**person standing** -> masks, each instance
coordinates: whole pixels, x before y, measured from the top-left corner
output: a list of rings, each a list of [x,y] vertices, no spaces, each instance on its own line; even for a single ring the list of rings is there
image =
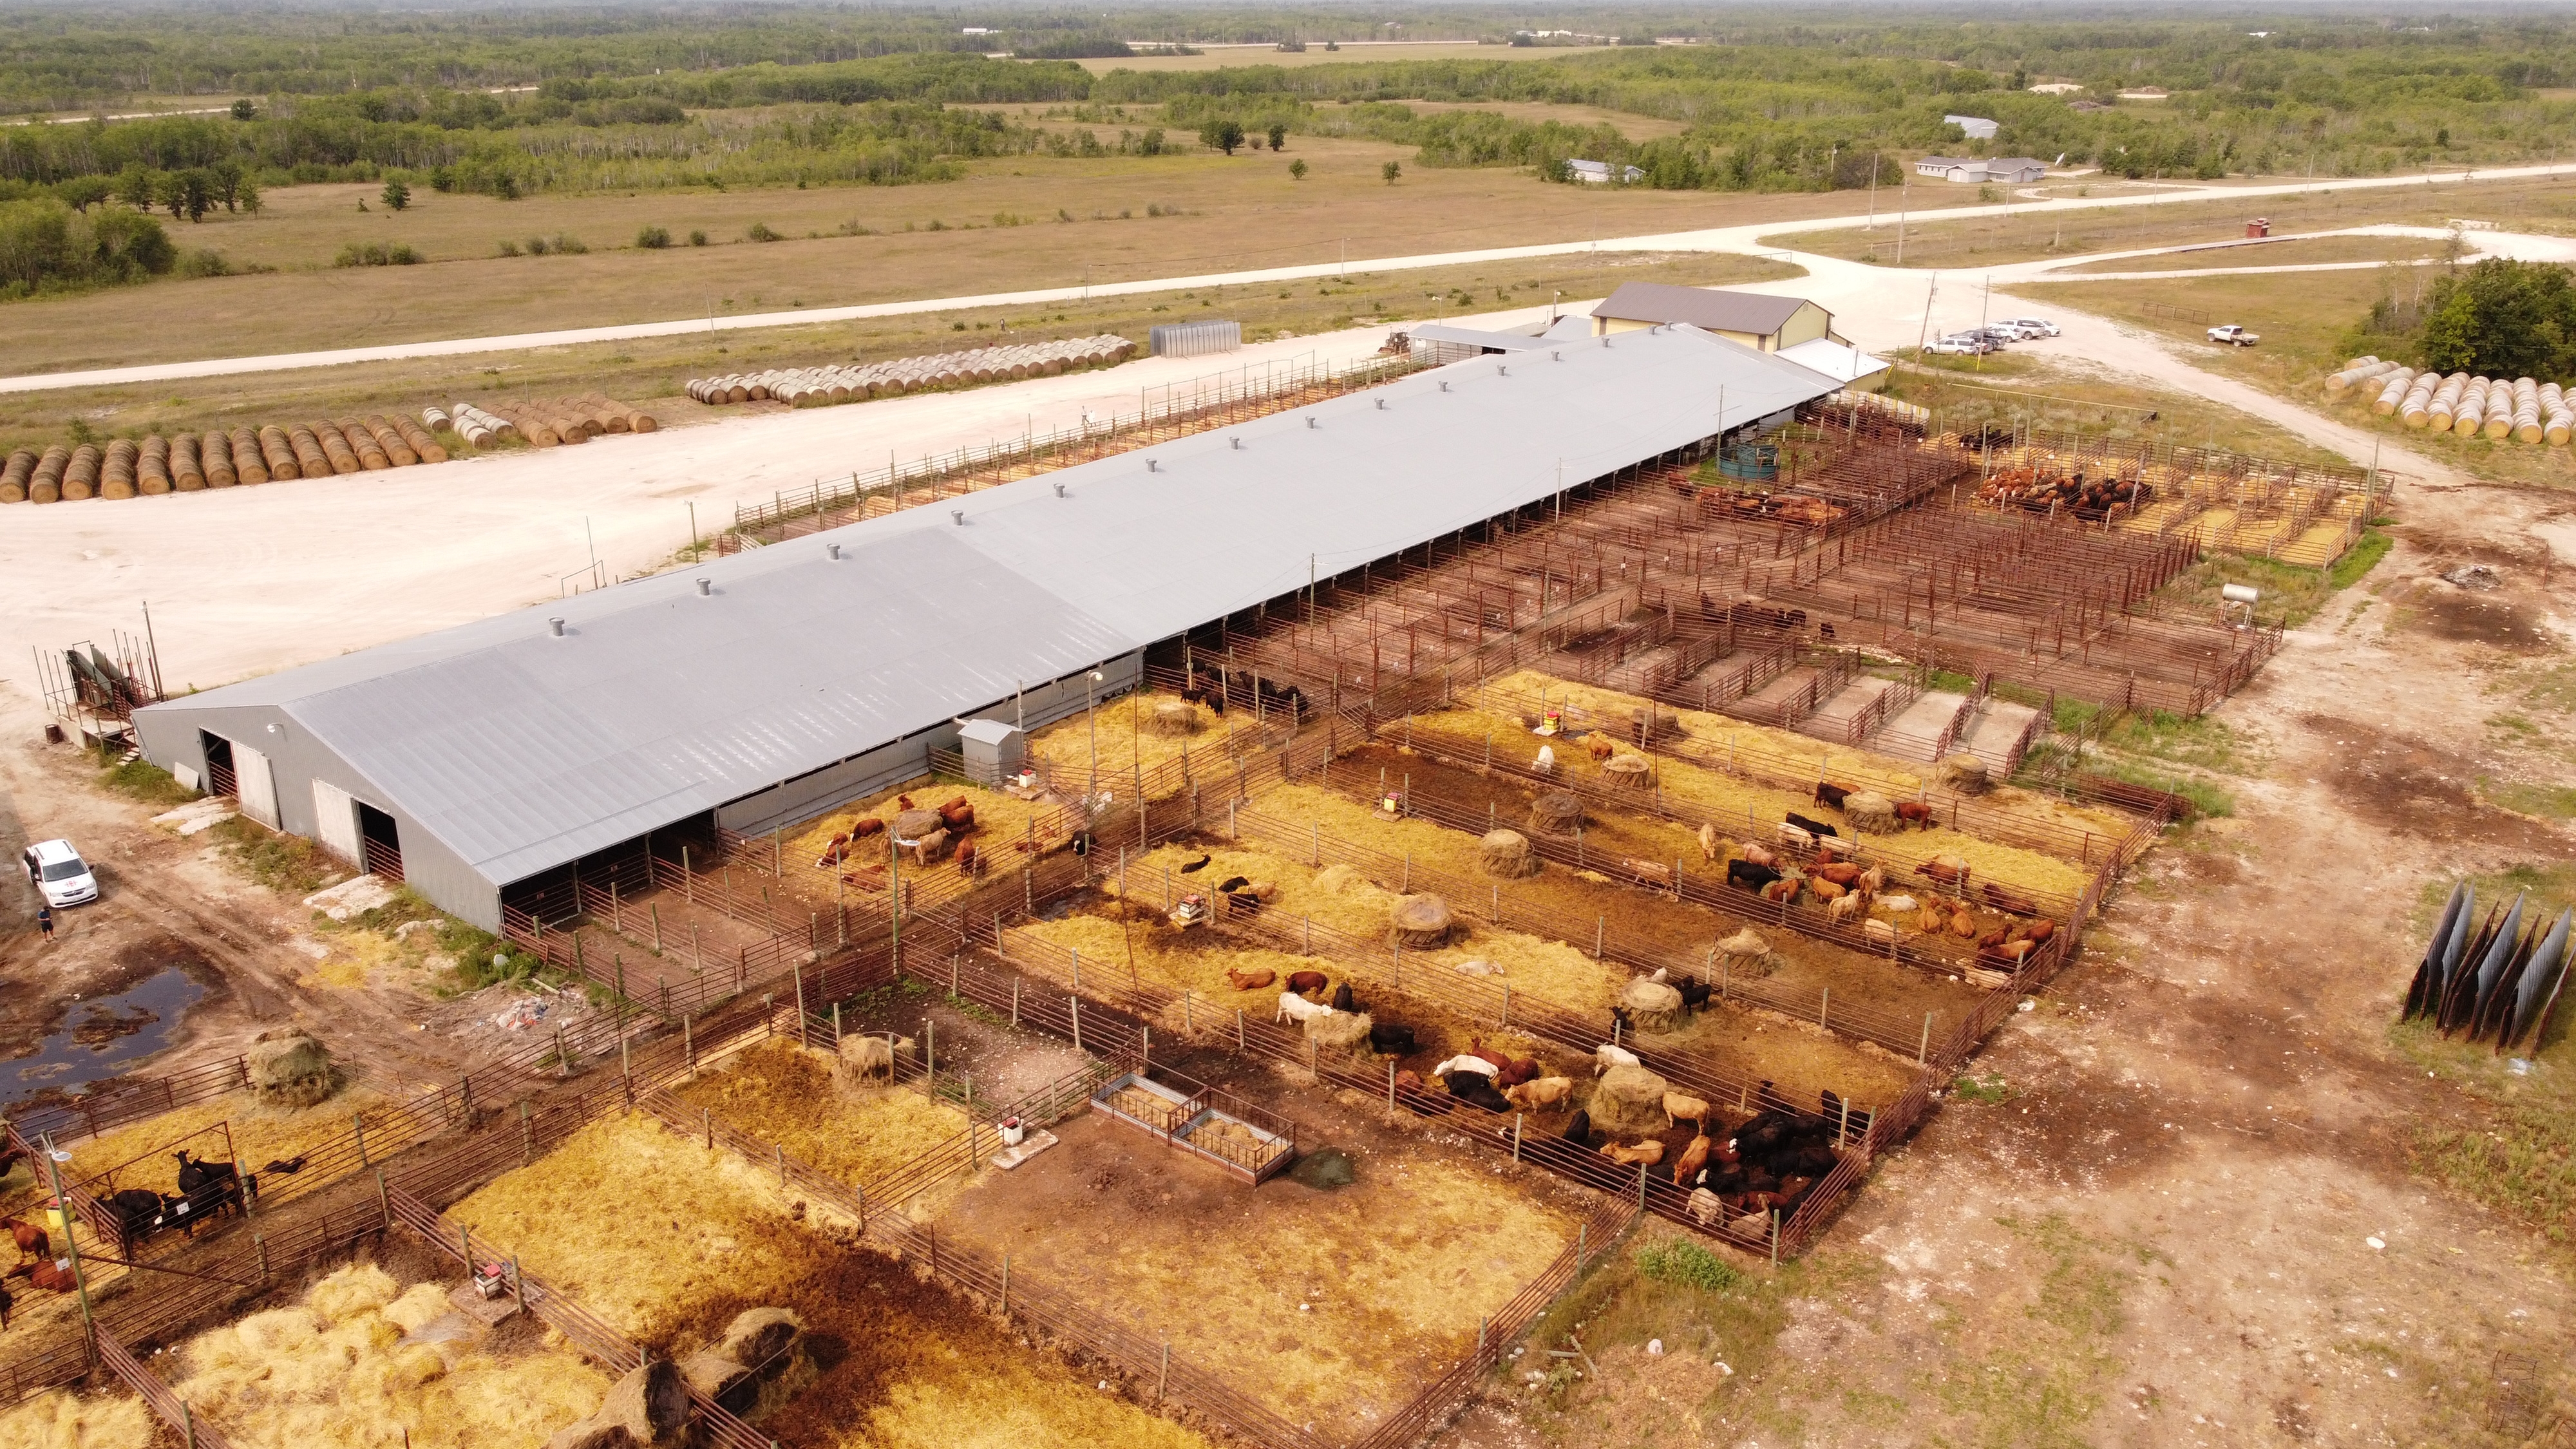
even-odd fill
[[[49,904],[40,904],[37,916],[37,922],[41,937],[49,942],[53,939],[55,930],[53,915]]]

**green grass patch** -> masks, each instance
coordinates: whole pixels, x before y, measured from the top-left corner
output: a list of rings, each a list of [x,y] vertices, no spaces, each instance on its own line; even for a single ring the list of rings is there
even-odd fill
[[[1973,1073],[1964,1073],[1954,1079],[1950,1091],[1954,1100],[1990,1105],[1995,1105],[2010,1101],[2020,1095],[2020,1091],[1999,1074],[1983,1076]]]
[[[1968,694],[1975,693],[1975,680],[1968,675],[1937,669],[1930,673],[1927,686],[1929,690]]]
[[[2351,548],[2329,568],[2329,581],[2332,589],[2340,591],[2360,581],[2387,555],[2393,545],[2391,536],[2377,528],[2367,528]]]
[[[2526,815],[2558,820],[2576,819],[2576,788],[2479,777],[2479,793],[2490,803],[2499,808]]]
[[[2248,758],[2247,744],[2224,722],[2205,716],[2186,718],[2159,711],[2126,713],[2108,727],[2101,739],[2105,746],[2127,753],[2233,774],[2250,773],[2254,762]]]
[[[2185,799],[2196,817],[2228,817],[2234,814],[2233,794],[2224,788],[2206,781],[2117,758],[2096,756],[2086,760],[2090,772],[2131,784],[2168,791]]]
[[[2504,1103],[2485,1129],[2418,1125],[2408,1132],[2407,1149],[2411,1167],[2455,1191],[2532,1225],[2554,1243],[2563,1246],[2576,1242],[2576,1137],[2576,1113],[2521,1103]]]
[[[131,761],[106,763],[97,780],[103,788],[147,805],[167,809],[198,798],[198,793],[183,786],[168,772],[144,759],[138,758]]]
[[[215,835],[233,864],[261,885],[301,897],[348,878],[349,870],[313,842],[292,834],[272,831],[237,815],[212,827],[208,833]]]
[[[1659,1283],[1679,1284],[1710,1292],[1720,1292],[1739,1286],[1743,1276],[1712,1251],[1683,1239],[1639,1245],[1632,1255],[1638,1271],[1647,1278]]]
[[[1981,1353],[1962,1351],[1934,1373],[1933,1389],[1943,1406],[1976,1426],[1974,1443],[2001,1446],[2060,1446],[2077,1449],[2094,1441],[2085,1426],[2102,1405],[2104,1387],[2121,1367],[2109,1344],[2124,1325],[2124,1297],[2132,1276],[2119,1262],[2120,1245],[2080,1233],[2059,1213],[2032,1222],[2004,1217],[1997,1221],[2049,1263],[2032,1302],[2024,1308],[2026,1331]]]

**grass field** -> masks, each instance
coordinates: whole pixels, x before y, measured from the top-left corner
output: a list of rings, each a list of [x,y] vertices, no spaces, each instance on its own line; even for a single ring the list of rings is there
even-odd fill
[[[596,390],[651,409],[665,428],[709,419],[724,412],[691,402],[679,390],[687,377],[957,350],[1012,339],[1114,332],[1142,341],[1151,325],[1187,310],[1242,321],[1248,336],[1304,335],[1350,327],[1355,317],[1405,319],[1544,302],[1559,289],[1570,299],[1599,297],[1627,279],[1717,286],[1799,275],[1787,264],[1739,255],[1616,253],[1353,275],[1346,279],[1055,304],[1050,309],[1002,308],[533,349],[522,352],[391,361],[354,369],[305,369],[171,382],[130,384],[0,396],[0,449],[64,442],[75,419],[104,437],[308,417],[407,411],[461,397],[492,406],[512,398]],[[221,280],[329,287],[347,273]],[[757,250],[768,256],[862,244],[858,242],[783,243]],[[122,305],[175,295],[141,287],[112,297]],[[578,266],[597,257],[546,257],[501,264]],[[379,269],[434,274],[445,267]]]
[[[1551,60],[1610,47],[1514,47],[1473,42],[1345,42],[1339,51],[1325,51],[1323,41],[1312,41],[1305,52],[1282,52],[1273,45],[1199,47],[1198,55],[1145,56],[1081,60],[1079,64],[1096,75],[1118,70],[1154,71],[1196,71],[1271,65],[1290,67],[1363,62],[1462,60]]]
[[[2033,350],[1982,358],[1910,357],[1899,359],[1887,395],[1935,409],[1944,431],[1972,431],[1987,421],[2008,427],[2018,420],[2045,429],[2073,430],[2109,440],[2140,440],[2232,450],[2252,456],[2347,468],[2351,461],[2280,426],[2188,394],[2149,387],[2133,379],[2096,371],[2083,359]],[[2012,295],[2038,304],[2029,311],[2044,316],[2050,302],[2120,316],[2111,299],[2143,295],[2155,288],[2199,283],[2154,283],[2103,285],[2018,286]],[[2278,283],[2280,278],[2242,278],[2237,281]],[[2323,278],[2360,274],[2328,273]]]
[[[2446,242],[2422,237],[2332,236],[2300,240],[2255,242],[2166,255],[2108,260],[2065,268],[2061,274],[2220,269],[2296,266],[2357,262],[2402,262],[2443,256]]]
[[[1917,223],[1907,229],[1903,267],[1948,269],[2085,253],[2137,249],[2241,238],[2251,218],[2268,218],[2275,233],[2314,231],[2375,224],[2442,226],[2455,217],[2498,221],[2522,230],[2556,234],[2576,231],[2576,196],[2561,179],[2460,182],[2295,196],[2273,196],[1977,218],[1972,221]],[[1893,265],[1896,247],[1892,228],[1814,232],[1769,239],[1797,250]]]
[[[2098,285],[2078,283],[2017,286],[2016,294],[2044,304],[2054,299],[2182,341],[2195,364],[2301,403],[2475,477],[2563,488],[2576,486],[2576,460],[2567,448],[2408,429],[2398,418],[2375,416],[2362,389],[2340,402],[2325,401],[2323,378],[2346,361],[2347,330],[2366,315],[2383,288],[2429,283],[2434,271],[2417,268],[2386,277],[2377,269],[2322,273],[2290,279],[2279,276],[2223,276]],[[2263,338],[2251,350],[2205,345],[2202,324],[2148,311],[2151,307],[2180,308],[2248,326]],[[2410,471],[2403,457],[2392,457],[2383,465],[2400,474]]]
[[[1853,204],[1848,193],[1744,197],[1545,185],[1516,170],[1414,168],[1410,149],[1362,140],[1296,137],[1287,152],[1225,157],[1202,149],[1167,157],[1023,158],[976,163],[968,180],[936,186],[531,197],[513,202],[416,190],[410,210],[388,214],[370,185],[319,185],[275,190],[260,217],[222,215],[176,229],[178,243],[278,273],[178,281],[10,304],[11,371],[31,372],[736,313],[1056,287],[1321,263],[1353,259],[1649,233],[1738,221],[1830,215]],[[424,265],[333,268],[333,257],[350,242],[411,245]],[[584,254],[502,257],[498,245],[569,236],[590,249]],[[632,246],[644,225],[667,227],[675,245],[656,251]],[[1400,183],[1384,184],[1378,170],[1389,159],[1407,163]],[[741,240],[757,224],[787,238],[767,245]],[[1302,158],[1312,170],[1301,182],[1287,168]],[[706,232],[708,247],[687,245],[691,231]]]

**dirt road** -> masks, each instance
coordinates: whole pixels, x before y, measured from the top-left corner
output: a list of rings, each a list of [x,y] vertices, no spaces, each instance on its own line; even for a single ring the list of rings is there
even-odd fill
[[[2458,873],[2567,860],[2576,834],[2481,803],[2473,779],[2565,767],[2565,756],[2513,747],[2486,717],[2567,659],[2576,590],[2542,581],[2576,502],[2481,485],[2407,495],[2397,549],[2365,585],[2337,597],[2216,718],[2234,734],[2236,817],[2184,830],[2148,859],[2067,974],[2001,1030],[1974,1067],[1999,1101],[1952,1100],[1879,1172],[1814,1261],[1788,1278],[1771,1340],[1607,1320],[1590,1340],[1607,1383],[1576,1390],[1561,1414],[1505,1389],[1440,1442],[1446,1446],[1901,1444],[2240,1445],[2521,1444],[2558,1414],[2576,1424],[2576,1377],[2563,1350],[2576,1329],[2565,1249],[2408,1171],[2408,1131],[2423,1123],[2486,1123],[2488,1109],[2450,1084],[2460,1070],[2501,1073],[2484,1049],[2416,1058],[2390,1031],[2426,922],[2425,892]],[[2504,569],[2504,589],[2474,596],[2435,576],[2470,558]],[[2542,727],[2562,742],[2576,721],[2559,712]],[[1644,1354],[1649,1332],[1684,1351]],[[2563,1048],[2537,1070],[2571,1070]],[[1636,1341],[1604,1353],[1603,1331]]]

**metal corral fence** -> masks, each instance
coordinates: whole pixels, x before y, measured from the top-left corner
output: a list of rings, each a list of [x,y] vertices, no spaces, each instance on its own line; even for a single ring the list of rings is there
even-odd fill
[[[1001,439],[908,463],[890,460],[887,467],[852,471],[845,480],[819,480],[804,489],[776,492],[769,504],[736,505],[733,528],[714,539],[720,554],[806,535],[860,520],[875,503],[893,509],[988,488],[1017,476],[1063,467],[1390,381],[1418,368],[1410,356],[1369,358],[1340,368],[1309,360],[1140,391],[1139,409],[1016,439]]]
[[[222,1095],[248,1084],[247,1060],[237,1055],[162,1076],[119,1078],[100,1083],[68,1102],[51,1102],[10,1112],[9,1124],[29,1142],[48,1133],[61,1143],[100,1135],[115,1128]]]
[[[138,1361],[114,1335],[102,1329],[93,1332],[97,1357],[127,1384],[151,1411],[180,1436],[188,1449],[230,1449],[229,1442],[215,1427],[197,1420],[192,1407],[154,1373]]]

